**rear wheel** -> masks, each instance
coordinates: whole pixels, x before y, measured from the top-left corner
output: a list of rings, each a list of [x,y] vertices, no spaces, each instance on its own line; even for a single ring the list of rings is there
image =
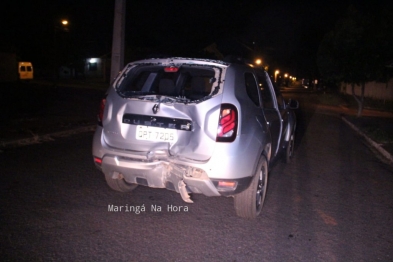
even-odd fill
[[[107,183],[110,188],[116,191],[125,192],[130,192],[134,190],[138,185],[133,183],[129,183],[126,181],[125,180],[121,174],[118,174],[117,178],[113,178],[115,177],[111,174],[105,174],[105,178]]]
[[[266,193],[268,178],[268,167],[266,157],[262,156],[259,161],[256,173],[254,175],[251,183],[249,187],[244,191],[234,196],[234,204],[237,215],[244,218],[256,218],[261,212],[264,202]]]
[[[293,157],[294,151],[295,136],[294,131],[291,135],[290,139],[287,146],[285,156],[285,161],[286,163],[290,163]]]

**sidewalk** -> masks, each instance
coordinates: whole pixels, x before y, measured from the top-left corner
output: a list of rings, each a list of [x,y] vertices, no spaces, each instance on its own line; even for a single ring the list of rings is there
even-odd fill
[[[2,120],[0,128],[0,152],[13,147],[18,147],[53,140],[57,137],[63,137],[78,133],[85,132],[94,131],[97,123],[97,116],[99,108],[99,102],[109,85],[103,82],[99,82],[75,80],[61,80],[55,86],[53,82],[44,80],[34,80],[29,83],[22,85],[13,85],[3,84],[1,90],[4,97],[8,98],[3,109],[9,111],[2,115]],[[20,99],[16,103],[12,102],[16,99]]]
[[[358,118],[356,117],[357,113],[357,109],[342,106],[338,107],[319,104],[318,107],[319,112],[340,115],[342,120],[369,144],[373,148],[387,160],[391,164],[393,164],[393,112],[383,111],[366,108],[362,110],[362,117]]]

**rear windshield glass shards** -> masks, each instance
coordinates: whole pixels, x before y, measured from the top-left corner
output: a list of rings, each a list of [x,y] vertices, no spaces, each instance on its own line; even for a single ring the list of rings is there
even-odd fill
[[[215,77],[215,69],[208,67],[191,65],[193,66],[182,65],[181,67],[171,66],[171,67],[159,65],[143,65],[133,67],[127,74],[122,82],[117,88],[117,92],[123,97],[137,97],[147,95],[156,95],[178,97],[182,97],[191,100],[196,100],[209,95],[212,91],[213,86],[217,86],[217,81]]]

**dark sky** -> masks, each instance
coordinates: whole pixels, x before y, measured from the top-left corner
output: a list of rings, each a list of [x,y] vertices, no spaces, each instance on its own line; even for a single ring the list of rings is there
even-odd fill
[[[285,1],[273,0],[168,0],[127,0],[126,27],[126,38],[127,56],[131,59],[151,53],[164,53],[173,55],[198,56],[205,46],[215,42],[223,54],[239,54],[250,58],[254,55],[260,56],[272,66],[285,68],[295,74],[315,73],[315,57],[318,46],[324,34],[333,28],[337,19],[344,16],[349,4],[354,4],[360,8],[366,8],[382,1],[322,0]],[[37,64],[44,64],[45,58],[53,47],[56,40],[67,46],[69,52],[76,57],[85,56],[99,56],[110,53],[111,49],[114,11],[114,1],[110,0],[45,0],[27,1],[15,0],[1,2],[1,22],[2,42],[0,48],[4,50],[15,50],[23,60],[31,60]],[[70,20],[69,33],[57,32],[55,37],[55,24],[63,18]]]

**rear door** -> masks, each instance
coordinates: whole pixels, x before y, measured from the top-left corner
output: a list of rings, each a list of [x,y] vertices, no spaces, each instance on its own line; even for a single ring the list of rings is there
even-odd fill
[[[282,136],[279,145],[280,147],[284,147],[287,145],[285,144],[289,139],[291,130],[287,130],[290,128],[289,123],[289,116],[290,112],[288,106],[286,106],[285,101],[279,89],[274,85],[273,85],[277,103],[278,109],[280,113],[282,126],[282,133],[281,131]]]
[[[221,100],[222,86],[221,80],[223,68],[219,68],[214,66],[175,64],[168,65],[156,64],[143,65],[134,65],[120,77],[117,85],[108,94],[103,122],[104,132],[104,139],[109,146],[141,155],[163,155],[199,161],[207,161],[213,153],[216,137]]]
[[[262,102],[262,106],[264,110],[264,114],[269,127],[272,139],[272,156],[275,156],[277,154],[279,145],[280,145],[280,141],[282,137],[282,120],[280,112],[277,104],[276,97],[274,91],[273,86],[267,73],[263,71],[259,71],[257,74],[259,87],[260,87],[260,93]]]

